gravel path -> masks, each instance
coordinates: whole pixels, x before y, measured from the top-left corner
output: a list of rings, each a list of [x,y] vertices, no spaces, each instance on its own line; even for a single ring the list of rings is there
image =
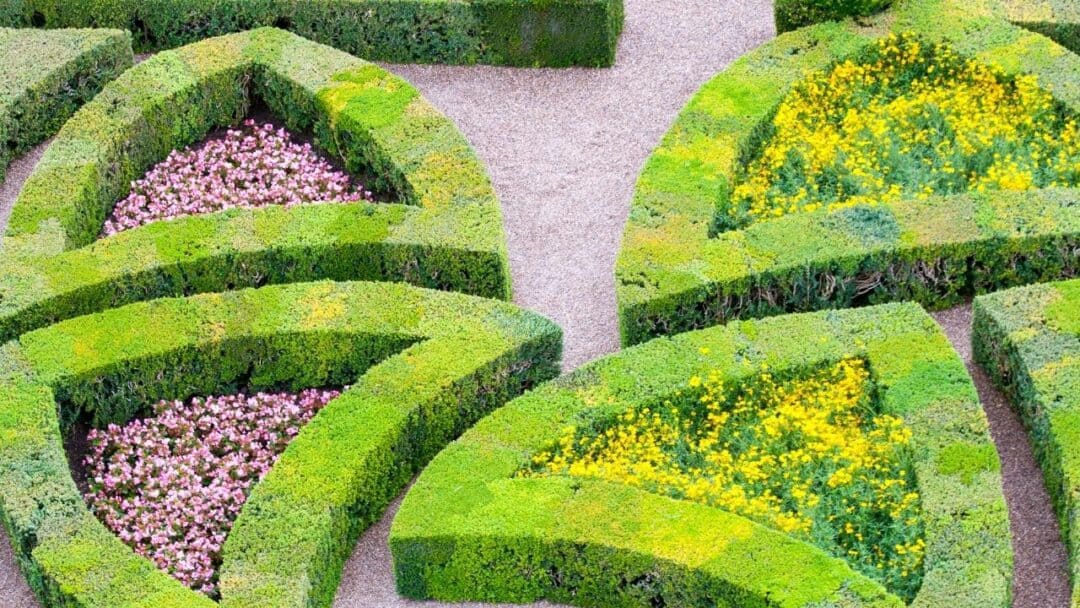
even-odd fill
[[[453,118],[486,163],[503,206],[516,303],[553,317],[566,331],[565,368],[570,369],[618,348],[613,269],[635,179],[644,161],[686,101],[701,84],[735,58],[773,36],[770,0],[626,0],[627,17],[617,65],[610,69],[525,70],[504,68],[395,65],[387,67],[413,82],[436,106]],[[1002,458],[1013,530],[1017,532],[1016,608],[1057,608],[1067,606],[1068,588],[1064,554],[1042,482],[1019,422],[979,370],[973,370]],[[386,539],[396,505],[362,537],[346,567],[335,605],[339,608],[433,608],[444,604],[408,602],[396,597]],[[0,538],[0,607],[37,608],[14,563],[8,542]],[[12,165],[7,183],[0,187],[0,229],[5,223],[12,199],[42,152],[43,145]],[[970,310],[964,307],[936,315],[970,366]]]

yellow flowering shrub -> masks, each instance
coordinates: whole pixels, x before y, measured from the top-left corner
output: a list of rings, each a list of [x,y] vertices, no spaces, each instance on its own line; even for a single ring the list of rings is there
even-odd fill
[[[1000,69],[962,57],[945,44],[927,44],[912,35],[893,35],[880,39],[860,60],[847,60],[827,70],[809,73],[785,98],[766,129],[763,146],[750,163],[719,220],[722,226],[733,227],[787,214],[973,191],[1010,190],[1080,185],[1080,129],[1074,116],[1069,116],[1033,76],[1007,77]]]
[[[912,598],[921,581],[924,548],[919,495],[909,466],[911,433],[899,417],[874,413],[872,383],[864,361],[850,358],[825,369],[788,380],[777,379],[766,369],[751,381],[730,390],[717,375],[690,378],[689,389],[679,402],[665,402],[661,408],[630,408],[603,429],[567,429],[556,445],[535,455],[523,476],[566,475],[615,481],[676,498],[700,502],[737,513],[816,544],[880,582],[901,597]]]

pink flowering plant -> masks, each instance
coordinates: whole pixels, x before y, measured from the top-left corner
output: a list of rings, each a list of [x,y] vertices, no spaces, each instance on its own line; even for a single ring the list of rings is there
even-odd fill
[[[154,406],[152,417],[89,432],[89,451],[85,459],[88,481],[86,500],[99,519],[128,545],[189,587],[213,597],[217,592],[217,572],[225,539],[251,488],[268,472],[279,455],[307,421],[341,392],[335,390],[311,389],[296,394],[282,393],[193,398],[187,401],[162,401]]]
[[[238,128],[228,130],[222,138],[212,139],[197,147],[172,152],[166,159],[151,169],[142,179],[132,183],[130,194],[115,206],[103,229],[103,235],[108,236],[152,222],[236,208],[256,208],[271,205],[292,206],[317,202],[348,203],[372,199],[372,193],[353,181],[348,174],[336,169],[309,144],[296,142],[291,134],[283,128],[249,119]]]

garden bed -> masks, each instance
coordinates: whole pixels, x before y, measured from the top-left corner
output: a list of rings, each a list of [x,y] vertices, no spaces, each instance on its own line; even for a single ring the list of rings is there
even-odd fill
[[[913,605],[932,607],[1004,607],[1009,605],[1012,555],[997,455],[978,398],[963,365],[933,320],[915,304],[893,304],[854,310],[793,315],[737,323],[655,340],[598,361],[515,400],[486,418],[433,460],[406,497],[390,532],[399,592],[411,598],[451,601],[527,602],[542,599],[577,605],[902,606],[906,595]],[[687,499],[670,485],[661,492],[640,478],[632,485],[596,474],[595,461],[580,460],[581,471],[542,476],[531,472],[577,449],[574,437],[601,433],[626,412],[665,412],[669,402],[690,409],[709,402],[709,385],[750,388],[762,386],[763,365],[777,382],[797,381],[852,359],[863,362],[871,380],[878,415],[894,417],[903,424],[886,423],[907,439],[925,549],[921,583],[898,595],[856,571],[851,564],[794,535],[784,533],[782,519],[763,526],[727,503],[725,509]],[[639,436],[627,445],[649,445]]]
[[[1078,308],[1080,304],[1080,281],[1074,280],[1013,289],[977,298],[974,305],[974,354],[995,384],[1007,394],[1027,428],[1033,449],[1043,470],[1048,491],[1053,501],[1069,555],[1073,603],[1079,598],[1080,566],[1080,530],[1077,525],[1077,497],[1080,492],[1080,441],[1078,437],[1080,406],[1080,332]]]

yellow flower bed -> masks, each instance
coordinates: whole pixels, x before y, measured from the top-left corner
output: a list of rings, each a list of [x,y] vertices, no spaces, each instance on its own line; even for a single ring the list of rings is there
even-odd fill
[[[1080,130],[1074,117],[1067,116],[1048,92],[1040,88],[1034,75],[1008,79],[998,68],[963,58],[945,44],[927,44],[910,35],[892,35],[880,40],[862,60],[842,62],[829,70],[811,73],[788,94],[771,122],[765,144],[734,191],[732,204],[721,223],[735,226],[792,213],[812,211],[970,191],[1011,190],[1080,185]]]
[[[893,592],[909,599],[919,589],[924,548],[920,511],[920,498],[908,465],[911,434],[898,417],[873,413],[872,383],[863,360],[851,359],[796,379],[778,380],[766,369],[752,381],[729,391],[717,375],[691,378],[685,403],[666,402],[661,409],[629,409],[603,430],[567,429],[556,446],[535,456],[525,476],[567,475],[621,482],[676,498],[700,502],[731,511],[812,542],[886,585]]]

